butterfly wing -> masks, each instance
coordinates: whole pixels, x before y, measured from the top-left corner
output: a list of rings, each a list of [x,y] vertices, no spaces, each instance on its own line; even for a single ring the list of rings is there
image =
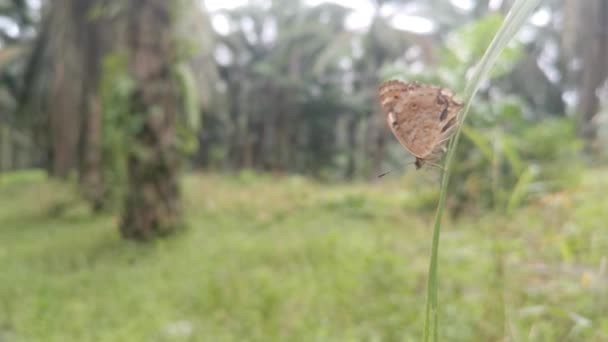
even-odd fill
[[[416,157],[422,159],[429,159],[442,150],[443,144],[449,137],[457,123],[457,115],[463,105],[454,99],[453,93],[448,90],[436,86],[413,83],[405,83],[394,79],[383,83],[379,89],[380,102],[385,115],[386,121],[394,135],[402,145]]]
[[[396,138],[401,144],[406,149],[416,157],[424,153],[424,151],[411,147],[416,146],[415,142],[416,138],[414,134],[415,120],[415,116],[410,114],[408,107],[409,93],[415,86],[411,83],[406,83],[396,80],[393,80],[382,83],[379,89],[379,97],[381,106],[385,116],[385,120],[387,124]]]

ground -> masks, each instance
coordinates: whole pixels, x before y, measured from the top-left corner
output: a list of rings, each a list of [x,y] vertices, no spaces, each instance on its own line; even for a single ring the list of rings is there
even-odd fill
[[[92,215],[81,202],[74,200],[71,186],[46,179],[39,171],[0,175],[0,341],[420,341],[432,220],[432,195],[411,186],[413,179],[393,177],[371,184],[324,185],[299,177],[274,178],[246,172],[236,175],[188,175],[183,182],[188,229],[174,237],[146,244],[122,241],[119,236],[117,214]],[[441,341],[496,341],[507,334],[509,341],[608,341],[608,176],[598,169],[587,173],[582,185],[528,204],[510,216],[493,212],[446,221],[441,241],[440,264]]]

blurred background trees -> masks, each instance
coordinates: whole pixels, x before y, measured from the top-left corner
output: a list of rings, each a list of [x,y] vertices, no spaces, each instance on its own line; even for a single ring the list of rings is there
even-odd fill
[[[388,77],[435,82],[462,92],[468,73],[483,52],[511,1],[296,1],[286,0],[250,1],[241,6],[223,7],[217,2],[177,1],[169,7],[154,0],[66,0],[44,1],[0,1],[0,171],[44,166],[52,177],[77,179],[82,193],[97,211],[113,203],[126,203],[125,225],[136,226],[138,205],[170,217],[178,216],[177,168],[180,163],[189,168],[223,172],[247,169],[278,173],[299,173],[325,180],[372,179],[383,170],[403,170],[410,160],[386,129],[375,98],[378,83]],[[453,209],[517,206],[527,195],[557,189],[561,183],[576,181],[576,164],[585,159],[597,162],[606,158],[602,96],[605,92],[608,7],[602,0],[574,1],[548,0],[540,7],[515,44],[503,56],[492,77],[475,101],[453,187],[459,198]],[[161,14],[162,20],[150,19]]]

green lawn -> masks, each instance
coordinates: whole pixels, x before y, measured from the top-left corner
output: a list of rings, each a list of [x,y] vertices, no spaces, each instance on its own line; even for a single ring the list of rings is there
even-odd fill
[[[401,180],[391,176],[376,184],[324,185],[296,177],[278,179],[246,173],[237,176],[199,175],[186,177],[184,187],[189,230],[174,237],[144,245],[120,240],[116,215],[92,216],[83,204],[73,200],[69,185],[48,181],[38,173],[0,175],[0,341],[420,341],[432,219],[432,193],[422,192],[415,177],[425,177],[427,187],[434,172],[413,174]],[[608,173],[590,170],[581,186],[554,197],[554,201],[534,202],[508,219],[492,213],[447,222],[442,236],[440,262],[441,341],[495,341],[507,334],[510,341],[608,341]]]

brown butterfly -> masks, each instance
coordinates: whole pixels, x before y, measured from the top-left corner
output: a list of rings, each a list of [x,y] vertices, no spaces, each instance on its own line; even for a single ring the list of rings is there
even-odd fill
[[[458,124],[458,114],[464,104],[454,98],[454,93],[448,89],[432,85],[414,83],[407,83],[396,80],[390,80],[381,84],[379,88],[379,100],[385,115],[386,121],[391,130],[400,143],[416,158],[415,164],[417,169],[421,168],[425,163],[437,160],[446,151],[445,144],[451,136]]]

